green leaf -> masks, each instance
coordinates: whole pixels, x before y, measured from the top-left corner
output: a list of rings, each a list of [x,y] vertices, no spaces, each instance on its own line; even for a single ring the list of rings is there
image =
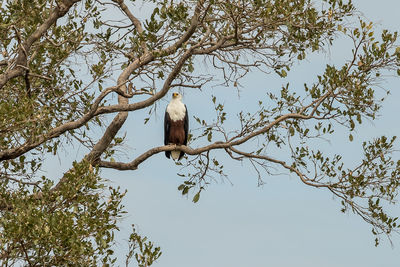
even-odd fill
[[[178,186],[178,190],[180,191],[184,189],[185,185],[183,184],[182,184]]]
[[[197,192],[195,196],[194,196],[192,201],[195,203],[197,203],[199,201],[200,195],[200,190],[198,193]]]
[[[182,192],[182,195],[184,195],[188,193],[189,191],[189,187],[185,186]]]
[[[295,132],[294,128],[293,127],[289,127],[289,132],[291,136],[294,136]]]
[[[212,140],[212,132],[210,131],[207,136],[207,139],[210,143]]]

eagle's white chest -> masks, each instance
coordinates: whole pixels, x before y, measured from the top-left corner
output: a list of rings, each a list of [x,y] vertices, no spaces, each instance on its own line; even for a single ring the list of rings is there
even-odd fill
[[[185,106],[180,100],[176,100],[175,99],[171,100],[167,107],[167,112],[169,115],[171,120],[175,121],[179,120],[183,120],[185,116],[186,110]]]

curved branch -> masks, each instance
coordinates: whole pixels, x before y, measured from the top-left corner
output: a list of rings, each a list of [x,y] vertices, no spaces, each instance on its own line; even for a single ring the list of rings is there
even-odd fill
[[[141,163],[152,156],[159,153],[164,151],[168,151],[177,150],[182,151],[189,155],[195,155],[200,154],[204,152],[216,149],[226,149],[228,148],[232,150],[232,146],[237,146],[242,144],[257,136],[258,136],[267,132],[273,127],[277,125],[281,122],[290,119],[301,119],[306,120],[315,118],[313,115],[316,109],[315,106],[313,110],[309,115],[305,115],[297,113],[292,113],[283,115],[279,117],[275,120],[264,127],[245,136],[237,140],[231,139],[226,142],[219,141],[209,145],[195,149],[190,148],[186,146],[169,145],[165,146],[156,147],[149,150],[144,153],[129,163],[100,161],[98,164],[101,167],[118,169],[119,170],[136,170]],[[316,105],[319,105],[323,102],[321,101]]]
[[[315,187],[320,187],[331,188],[331,186],[330,185],[322,184],[318,184],[310,182],[309,181],[306,176],[297,169],[289,165],[284,161],[275,159],[264,155],[258,155],[241,151],[233,147],[229,147],[231,148],[229,149],[238,154],[248,158],[255,158],[268,161],[274,163],[278,164],[296,174],[304,184]]]

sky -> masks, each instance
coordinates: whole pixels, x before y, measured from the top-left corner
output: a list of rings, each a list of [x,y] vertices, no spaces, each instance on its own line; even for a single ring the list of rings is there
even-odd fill
[[[144,235],[161,248],[163,254],[153,267],[241,267],[245,266],[260,267],[270,266],[283,267],[295,266],[300,267],[356,267],[398,267],[400,258],[400,237],[393,236],[393,248],[385,238],[380,246],[375,248],[370,226],[352,213],[342,214],[340,202],[326,190],[307,187],[294,175],[264,176],[264,186],[257,186],[257,175],[248,165],[230,161],[225,161],[229,181],[218,180],[210,185],[202,194],[199,202],[195,203],[180,194],[176,188],[184,181],[176,174],[181,169],[160,153],[142,164],[137,171],[104,170],[102,175],[109,179],[111,184],[128,190],[124,203],[127,214],[120,223],[121,231],[117,233],[119,264],[123,265],[131,223],[135,225],[140,234]],[[252,106],[253,102],[267,87],[276,90],[288,82],[302,86],[305,81],[314,81],[316,73],[321,73],[326,64],[340,63],[347,59],[350,52],[346,43],[340,40],[329,49],[328,53],[311,55],[307,60],[293,68],[286,79],[254,72],[242,82],[243,87],[239,98],[232,88],[210,88],[205,90],[214,90],[215,94],[224,95],[229,91],[230,99],[224,104],[233,110],[239,106]],[[354,143],[320,143],[321,149],[344,154],[347,162],[358,161],[361,154],[360,141],[385,134],[396,135],[400,130],[397,116],[400,107],[397,103],[400,96],[399,85],[400,79],[388,77],[382,86],[393,90],[381,113],[382,117],[376,121],[364,123],[356,132]],[[144,126],[145,112],[131,114],[123,130],[127,133],[127,159],[132,159],[152,147],[163,144],[163,111]],[[367,19],[379,24],[378,29],[400,30],[398,11],[400,7],[398,0],[383,0],[379,1],[353,1]],[[203,101],[209,101],[200,92],[184,93],[183,101],[187,104],[190,115],[213,116],[202,105]],[[391,208],[392,213],[400,215],[400,205]],[[168,100],[159,102],[160,110],[164,110]],[[189,127],[197,127],[192,119]],[[347,134],[339,137],[347,140]]]

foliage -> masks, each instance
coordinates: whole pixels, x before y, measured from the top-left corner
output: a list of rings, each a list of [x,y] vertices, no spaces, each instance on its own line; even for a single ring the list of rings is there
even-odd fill
[[[98,170],[93,168],[86,160],[79,163],[73,163],[73,168],[62,177],[63,182],[55,191],[54,182],[44,177],[31,189],[28,184],[21,183],[17,186],[10,184],[6,177],[2,176],[1,197],[4,206],[1,212],[0,223],[0,244],[3,249],[0,255],[4,265],[11,266],[25,261],[31,266],[43,265],[60,266],[64,265],[85,266],[98,266],[100,262],[107,263],[112,263],[116,260],[113,259],[114,231],[118,230],[117,221],[123,213],[121,203],[122,198],[124,194],[119,193],[117,189],[109,188],[107,196],[106,193],[107,189],[99,175]]]
[[[136,170],[140,164],[160,152],[174,150],[174,146],[155,147],[136,156],[129,162],[117,162],[118,147],[124,144],[124,136],[119,132],[129,114],[146,108],[150,116],[145,121],[145,125],[157,109],[157,104],[174,88],[190,93],[189,89],[203,90],[207,84],[229,87],[234,95],[245,75],[256,70],[286,78],[290,73],[292,65],[306,59],[311,53],[323,51],[340,36],[352,41],[351,56],[342,66],[328,65],[312,84],[305,84],[303,90],[295,89],[288,83],[277,93],[265,90],[266,98],[253,100],[258,111],[237,110],[237,118],[225,110],[224,99],[219,99],[211,91],[210,96],[216,117],[211,121],[197,114],[192,121],[200,127],[190,133],[190,147],[177,147],[189,156],[179,164],[183,168],[179,175],[186,179],[177,189],[184,195],[193,194],[193,202],[200,201],[200,194],[216,177],[227,178],[224,170],[225,160],[215,150],[225,151],[229,160],[247,163],[255,169],[260,184],[276,170],[294,174],[307,186],[325,189],[341,200],[344,212],[351,211],[370,224],[377,243],[382,234],[389,236],[400,228],[397,219],[386,212],[386,205],[395,203],[399,188],[400,161],[393,157],[397,139],[383,136],[363,143],[364,156],[358,163],[343,161],[343,155],[320,150],[318,145],[321,139],[330,140],[340,126],[348,129],[348,142],[354,141],[353,131],[366,120],[376,120],[385,98],[376,90],[384,75],[394,71],[400,76],[400,49],[397,45],[397,33],[375,33],[373,24],[356,18],[357,13],[351,1],[325,0],[318,3],[310,0],[210,0],[170,1],[78,0],[11,0],[0,2],[0,182],[0,244],[4,249],[0,255],[0,262],[7,265],[110,265],[114,263],[114,234],[118,229],[117,222],[123,213],[121,199],[125,194],[114,188],[107,188],[105,180],[100,177],[102,168],[121,170]],[[50,154],[61,156],[59,150],[69,144],[81,144],[86,148],[85,155],[80,161],[71,163],[70,170],[61,177],[42,177],[43,164]],[[127,262],[134,256],[140,266],[148,266],[161,256],[160,250],[133,230]],[[137,18],[138,6],[143,5],[153,10],[147,18]],[[201,63],[207,65],[209,72],[200,71]],[[114,116],[111,122],[107,116]]]
[[[143,237],[137,234],[136,230],[132,224],[132,233],[129,238],[129,249],[126,260],[126,266],[129,266],[130,260],[134,256],[137,262],[139,267],[144,267],[152,265],[161,255],[160,247],[154,247],[153,249],[154,245],[151,241],[147,241],[147,237]],[[135,250],[139,250],[139,252],[135,252]]]

